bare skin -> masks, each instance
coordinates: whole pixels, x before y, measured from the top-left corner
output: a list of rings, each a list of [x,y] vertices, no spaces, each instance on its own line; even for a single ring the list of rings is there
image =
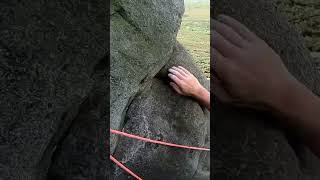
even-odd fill
[[[204,88],[199,82],[195,76],[186,69],[180,66],[176,67],[175,66],[171,68],[170,67],[168,76],[173,81],[169,83],[175,91],[179,94],[181,95],[193,97],[195,99],[201,104],[205,106],[209,111],[210,109],[210,95],[209,91]]]
[[[320,99],[292,76],[288,71],[282,62],[281,58],[268,44],[258,37],[245,26],[233,18],[224,15],[218,16],[218,21],[214,20],[213,25],[215,28],[212,39],[213,41],[211,49],[215,65],[213,81],[214,95],[223,102],[239,106],[245,106],[257,109],[262,109],[278,115],[283,123],[295,128],[300,132],[300,136],[315,154],[320,158]],[[170,68],[168,76],[173,80],[170,84],[176,92],[182,95],[193,97],[210,109],[210,93],[204,89],[195,77],[188,71],[184,68],[179,66]]]
[[[280,57],[268,44],[258,37],[245,26],[233,18],[224,15],[218,16],[218,21],[214,20],[213,25],[215,28],[212,39],[213,41],[211,49],[216,66],[214,70],[216,75],[213,80],[214,95],[223,102],[238,105],[260,108],[281,116],[282,122],[297,129],[301,133],[300,135],[305,142],[319,158],[320,156],[320,99],[309,90],[289,73],[282,61]]]

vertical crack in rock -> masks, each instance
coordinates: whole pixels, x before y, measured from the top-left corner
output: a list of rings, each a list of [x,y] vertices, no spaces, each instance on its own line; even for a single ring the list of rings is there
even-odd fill
[[[176,38],[180,25],[184,7],[183,0],[170,0],[166,1],[150,0],[120,0],[112,4],[114,13],[111,18],[111,121],[112,127],[131,133],[156,139],[161,139],[170,142],[195,146],[204,146],[209,147],[207,140],[210,133],[202,130],[207,127],[209,120],[208,112],[203,110],[198,103],[191,99],[177,95],[168,84],[167,74],[168,68],[174,65],[183,65],[198,77],[205,87],[209,87],[208,82],[202,72],[195,64],[189,53],[177,42]],[[128,167],[133,167],[134,171],[146,179],[162,179],[166,178],[185,179],[195,176],[195,180],[204,180],[209,179],[209,170],[205,168],[210,166],[209,158],[200,158],[200,151],[190,151],[145,143],[131,139],[112,136],[111,143],[111,153],[121,161],[125,161]],[[111,179],[126,179],[128,175],[113,165]]]
[[[106,89],[108,85],[105,79],[105,72],[107,69],[105,56],[95,63],[93,72],[89,78],[94,79],[95,83],[92,85],[89,93],[77,107],[72,107],[68,114],[71,112],[72,116],[69,117],[73,120],[69,126],[61,125],[68,128],[63,134],[57,145],[57,148],[52,157],[52,163],[49,170],[48,180],[61,179],[68,179],[76,177],[88,179],[96,179],[97,177],[106,178],[108,177],[109,168],[107,167],[108,161],[105,154],[109,152],[105,149],[105,135],[107,124],[106,116],[107,114],[107,94]],[[71,166],[70,171],[65,171],[64,166]]]
[[[140,94],[147,88],[151,85],[152,81],[152,79],[147,81],[148,77],[149,76],[144,76],[146,77],[142,79],[140,83],[141,87],[139,89],[135,94],[130,97],[124,111],[123,112],[121,116],[122,122],[120,126],[120,130],[123,129],[123,128],[127,122],[127,115],[128,109],[130,106],[132,102],[135,98],[139,97]],[[116,144],[113,151],[112,150],[111,155],[115,150],[116,152],[119,137],[115,139],[114,143]]]
[[[1,99],[0,103],[1,111],[0,116],[1,142],[0,151],[1,179],[55,179],[48,175],[48,169],[55,165],[51,162],[55,162],[57,174],[61,174],[58,179],[69,179],[73,178],[88,179],[98,179],[104,175],[105,171],[97,171],[102,167],[106,168],[107,161],[100,156],[106,152],[83,153],[84,150],[92,149],[92,143],[86,142],[86,138],[93,139],[92,134],[88,132],[96,123],[93,115],[88,118],[87,128],[80,128],[74,116],[78,115],[78,109],[92,91],[105,85],[92,77],[95,66],[107,53],[106,49],[100,47],[108,47],[109,42],[106,37],[108,24],[105,20],[106,7],[105,1],[90,0],[76,1],[54,1],[46,2],[38,0],[27,0],[23,1],[2,1],[0,8],[0,27],[0,69]],[[58,148],[64,156],[52,155]],[[99,128],[106,128],[105,124],[99,123]],[[60,141],[73,142],[64,144]],[[93,84],[99,84],[94,89]],[[106,97],[100,94],[100,99]],[[76,157],[79,153],[82,157]],[[82,160],[81,164],[76,160]],[[73,171],[79,169],[84,171]],[[99,159],[104,160],[103,164]]]

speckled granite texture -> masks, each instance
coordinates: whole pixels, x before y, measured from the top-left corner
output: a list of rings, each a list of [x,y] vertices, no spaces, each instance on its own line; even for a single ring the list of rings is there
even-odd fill
[[[106,73],[107,69],[108,23],[106,16],[107,2],[98,0],[68,1],[55,1],[29,0],[23,1],[13,0],[0,2],[0,122],[0,179],[8,180],[79,179],[106,179],[108,170],[107,151],[105,144],[106,138],[108,106]]]

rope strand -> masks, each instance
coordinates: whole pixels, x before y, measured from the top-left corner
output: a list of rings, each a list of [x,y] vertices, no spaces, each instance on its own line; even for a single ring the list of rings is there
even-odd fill
[[[111,129],[110,128],[110,133],[111,133],[127,137],[132,139],[136,139],[139,140],[156,144],[159,144],[167,146],[179,148],[196,150],[203,151],[210,151],[210,149],[206,148],[190,146],[182,145],[177,144],[169,143],[162,141],[154,140],[146,138],[131,134],[115,130]],[[110,154],[110,159],[121,168],[132,176],[136,178],[138,180],[142,180],[142,178],[137,175],[117,160],[111,155]]]
[[[136,178],[137,180],[141,180],[143,179],[134,173],[129,169],[121,163],[111,155],[110,154],[110,159],[121,168],[132,176]]]
[[[206,148],[190,146],[182,145],[177,144],[169,143],[162,141],[154,140],[142,137],[136,135],[130,134],[123,132],[111,129],[110,128],[110,132],[114,134],[116,134],[130,138],[139,140],[156,144],[160,144],[162,145],[174,147],[188,149],[204,151],[210,151],[210,149]]]

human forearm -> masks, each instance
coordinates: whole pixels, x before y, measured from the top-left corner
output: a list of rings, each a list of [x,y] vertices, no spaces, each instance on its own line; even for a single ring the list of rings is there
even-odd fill
[[[258,105],[273,111],[275,113],[285,117],[283,123],[299,130],[302,137],[307,145],[320,157],[320,99],[310,91],[293,77],[287,69],[279,55],[264,41],[244,25],[230,17],[223,15],[218,17],[218,21],[213,20],[213,24],[216,28],[212,33],[212,54],[215,61],[215,66],[214,70],[218,81],[214,81],[213,85],[217,90],[213,91],[218,98],[227,103],[231,103],[235,105],[246,105],[250,107],[259,108]]]
[[[301,137],[303,138],[306,143],[319,158],[320,156],[320,103],[320,99],[304,86],[300,83],[296,81],[291,83],[284,89],[282,93],[279,93],[281,96],[277,98],[279,100],[272,103],[271,106],[274,111],[284,117],[284,123],[296,128],[300,133]]]
[[[199,103],[203,105],[209,110],[210,110],[210,92],[206,89],[204,87],[200,87],[198,91],[196,93],[192,94],[192,97],[196,99]]]
[[[169,69],[169,75],[168,73],[169,78],[171,78],[173,82],[170,82],[170,84],[177,93],[186,96],[191,96],[201,104],[205,106],[209,111],[210,109],[210,92],[201,85],[195,76],[186,69],[180,66],[178,67],[173,66],[173,67]]]

